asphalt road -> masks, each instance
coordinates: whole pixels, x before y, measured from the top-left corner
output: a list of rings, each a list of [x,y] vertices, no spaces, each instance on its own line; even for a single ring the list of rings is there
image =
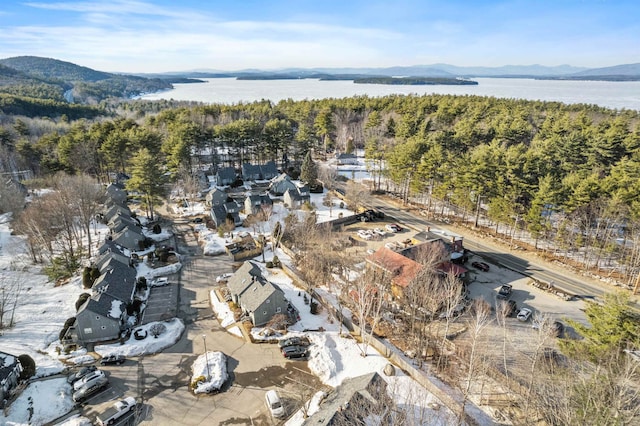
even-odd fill
[[[571,276],[571,272],[564,274],[551,270],[542,263],[536,263],[516,255],[517,251],[511,252],[504,252],[485,244],[481,241],[465,237],[464,242],[465,248],[500,265],[545,283],[552,283],[557,288],[581,298],[589,299],[600,298],[607,292],[612,290],[585,281],[575,276]],[[424,230],[428,227],[441,229],[446,228],[446,224],[429,222],[416,211],[400,207],[395,203],[381,197],[371,197],[368,203],[370,207],[381,211],[407,226],[420,231]],[[637,302],[633,306],[638,309]]]

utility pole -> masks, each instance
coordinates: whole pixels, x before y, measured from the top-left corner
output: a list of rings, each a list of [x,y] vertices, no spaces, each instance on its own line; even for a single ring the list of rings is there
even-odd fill
[[[206,346],[206,335],[203,334],[202,337],[203,339],[205,356],[207,372],[207,380],[209,380],[211,376],[210,377],[210,372],[208,360],[208,354]]]

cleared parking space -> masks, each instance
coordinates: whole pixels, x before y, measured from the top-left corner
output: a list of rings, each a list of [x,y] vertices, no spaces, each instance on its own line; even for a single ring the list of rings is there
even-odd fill
[[[162,321],[177,317],[179,285],[176,283],[169,283],[169,284],[162,286],[151,287],[147,305],[144,311],[141,323],[146,324],[156,321]]]

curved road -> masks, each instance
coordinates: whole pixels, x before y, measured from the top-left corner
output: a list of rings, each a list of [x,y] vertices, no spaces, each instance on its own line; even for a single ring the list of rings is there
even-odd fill
[[[506,253],[488,245],[483,244],[477,240],[464,237],[464,247],[477,254],[490,259],[495,263],[545,283],[553,283],[555,287],[582,298],[589,299],[601,298],[606,293],[613,290],[584,281],[570,272],[564,274],[549,269],[541,263],[536,263],[508,252]],[[442,224],[436,224],[428,221],[418,214],[398,207],[395,203],[384,198],[374,196],[369,199],[367,204],[372,208],[381,211],[397,220],[414,229],[422,231],[429,227],[438,229],[442,228]],[[640,310],[639,304],[635,301],[631,304],[635,310]]]

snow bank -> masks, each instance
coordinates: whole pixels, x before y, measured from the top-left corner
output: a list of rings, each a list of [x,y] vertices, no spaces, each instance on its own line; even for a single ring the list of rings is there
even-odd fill
[[[103,357],[109,355],[122,355],[130,357],[156,353],[176,343],[180,338],[185,327],[183,323],[180,319],[175,318],[165,322],[153,322],[136,328],[136,330],[141,329],[147,332],[147,337],[142,340],[136,340],[133,332],[127,341],[123,345],[119,344],[99,345],[95,346],[95,352]],[[165,326],[166,330],[156,338],[152,336],[150,330],[156,324],[161,324]]]
[[[221,388],[228,378],[226,359],[225,354],[219,351],[209,352],[198,357],[192,365],[192,383],[199,377],[210,378],[204,381],[199,381],[194,389],[194,393],[209,393],[217,391]]]
[[[39,425],[47,423],[67,413],[73,408],[74,404],[71,397],[71,386],[67,383],[66,378],[55,378],[57,379],[42,380],[31,383],[18,397],[10,406],[6,417],[2,419],[6,425],[26,425],[28,424]]]

